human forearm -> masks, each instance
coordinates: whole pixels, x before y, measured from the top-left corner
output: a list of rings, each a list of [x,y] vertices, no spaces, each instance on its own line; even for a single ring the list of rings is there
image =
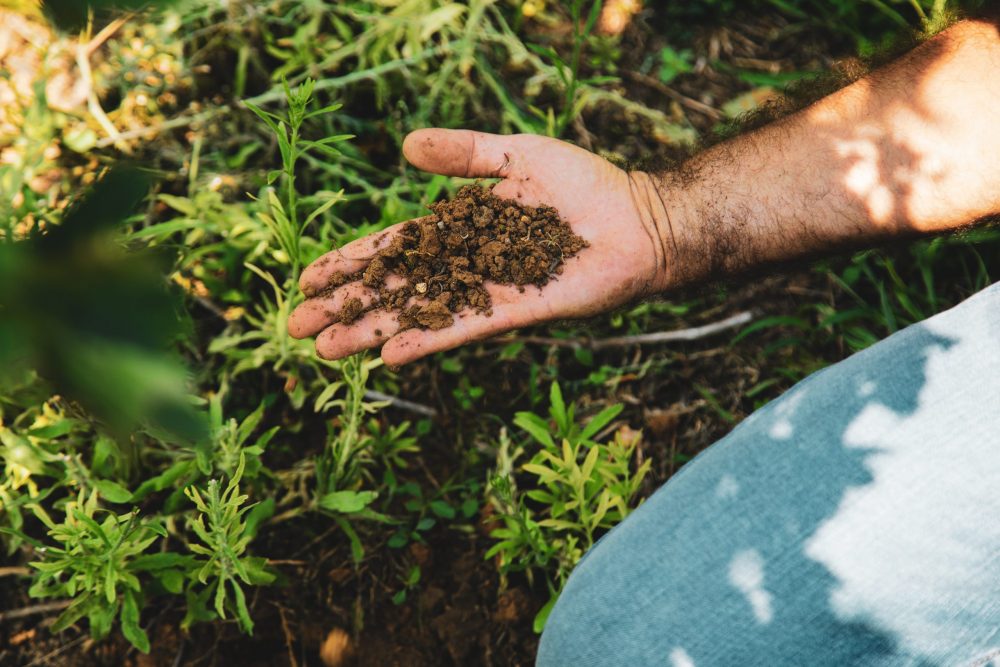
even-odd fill
[[[664,289],[715,276],[734,274],[764,265],[901,236],[954,229],[1000,212],[1000,37],[996,23],[966,21],[955,25],[888,66],[787,118],[706,150],[672,172],[657,175],[633,174],[633,188],[644,216],[662,241],[664,271],[658,286]]]

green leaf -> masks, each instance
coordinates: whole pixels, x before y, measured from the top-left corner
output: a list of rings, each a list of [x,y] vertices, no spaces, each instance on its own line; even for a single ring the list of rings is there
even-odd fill
[[[180,554],[173,552],[162,552],[160,553],[136,556],[129,564],[129,569],[133,571],[152,571],[180,566],[187,566],[191,564],[192,560],[190,556]]]
[[[514,423],[521,428],[529,433],[533,438],[546,447],[550,449],[555,449],[556,447],[550,432],[549,427],[539,416],[529,412],[519,412],[515,414]]]
[[[60,615],[52,625],[50,630],[57,633],[71,626],[89,612],[91,598],[88,594],[74,600],[72,604],[64,611]]]
[[[479,501],[474,498],[467,498],[462,504],[461,511],[464,518],[470,518],[478,512],[479,508]]]
[[[137,489],[133,496],[133,501],[140,501],[151,493],[161,491],[168,488],[173,487],[178,480],[193,470],[194,466],[193,462],[189,460],[184,460],[173,464],[162,473],[143,482]]]
[[[558,593],[554,593],[549,600],[539,611],[536,615],[533,622],[533,629],[536,634],[541,634],[546,624],[548,618],[558,598]]]
[[[255,585],[261,585],[273,583],[276,578],[275,574],[267,570],[267,559],[262,557],[251,557],[242,560],[243,565],[245,565],[248,583]]]
[[[238,427],[236,435],[236,442],[240,445],[244,444],[249,437],[256,429],[263,417],[264,413],[264,405],[262,402],[253,412],[248,415]]]
[[[339,381],[328,384],[317,397],[314,404],[314,411],[319,412],[325,409],[334,396],[340,389],[344,387],[344,383]]]
[[[348,514],[358,512],[365,508],[377,498],[377,493],[372,491],[335,491],[325,495],[319,500],[319,504],[323,509]]]
[[[567,415],[565,403],[559,386],[557,382],[552,382],[550,389],[550,411],[553,418],[562,433],[567,433],[569,425],[567,421]]]
[[[123,602],[120,616],[122,632],[132,645],[136,647],[141,653],[149,653],[150,649],[150,645],[148,637],[144,630],[139,626],[139,620],[140,616],[137,602],[133,591],[126,591]]]
[[[357,533],[351,525],[349,521],[342,517],[336,517],[335,520],[340,528],[345,532],[350,542],[352,553],[352,557],[354,561],[355,565],[359,565],[362,561],[364,557],[364,549],[360,539]]]
[[[342,191],[341,191],[332,195],[325,201],[308,215],[302,225],[303,229],[316,218],[321,215],[342,199]]]
[[[262,120],[273,132],[278,133],[279,129],[278,123],[281,121],[281,118],[270,112],[264,110],[254,104],[244,100],[244,105]]]
[[[253,622],[250,616],[245,597],[244,591],[237,581],[230,580],[234,591],[234,595],[236,602],[237,617],[242,628],[247,634],[252,635],[254,626]]]
[[[455,509],[451,505],[444,501],[440,500],[435,500],[429,504],[431,511],[439,517],[447,519],[453,519],[456,515]]]
[[[590,479],[599,456],[601,448],[598,446],[592,446],[585,459],[581,469],[581,475],[584,481],[586,481]]]
[[[183,590],[184,575],[181,571],[174,569],[167,569],[157,572],[155,575],[156,579],[163,585],[164,589],[173,594],[180,595]]]
[[[773,316],[758,320],[749,325],[739,332],[730,342],[731,346],[753,333],[762,330],[777,327],[793,327],[802,330],[807,330],[811,328],[810,323],[802,318],[791,316]]]
[[[523,470],[538,476],[540,483],[547,484],[559,480],[559,473],[542,465],[538,464],[527,463],[522,466]]]
[[[314,141],[300,141],[300,145],[305,147],[324,146],[345,141],[354,138],[355,135],[347,134],[341,135],[333,135],[325,137],[322,139]]]
[[[592,418],[580,434],[580,440],[589,440],[600,431],[616,417],[624,408],[624,404],[616,404],[606,408]]]
[[[305,114],[304,119],[308,119],[315,116],[330,113],[339,110],[344,105],[337,103],[320,108]],[[339,135],[349,138],[353,137],[355,135]]]
[[[27,431],[27,435],[32,437],[44,439],[53,439],[61,437],[70,433],[76,424],[75,420],[69,419],[60,419],[60,420],[46,426],[33,428]]]
[[[589,11],[583,31],[583,34],[588,35],[590,34],[600,14],[603,3],[601,0],[594,0]]]
[[[252,538],[256,536],[260,525],[272,517],[275,511],[275,501],[273,497],[269,497],[263,501],[254,505],[247,514],[246,519],[246,525],[244,534]]]
[[[108,480],[96,480],[94,484],[101,496],[107,500],[114,503],[124,503],[129,502],[132,498],[132,493],[118,483]]]

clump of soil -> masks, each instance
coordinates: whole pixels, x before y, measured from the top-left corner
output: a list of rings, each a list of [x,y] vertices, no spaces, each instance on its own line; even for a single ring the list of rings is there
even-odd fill
[[[453,314],[468,308],[486,315],[492,314],[492,302],[483,282],[542,287],[554,276],[561,273],[564,262],[589,244],[574,233],[553,208],[547,206],[529,207],[495,196],[491,190],[475,185],[462,187],[455,198],[431,205],[432,215],[410,222],[384,248],[380,249],[360,276],[335,276],[327,289],[332,290],[350,280],[360,278],[364,285],[379,290],[379,298],[370,306],[397,312],[401,330],[410,328],[441,329],[453,324]],[[340,322],[351,323],[363,314],[360,299],[350,299],[339,315]],[[406,284],[395,289],[387,289],[385,282],[389,273],[405,278]],[[412,297],[417,297],[421,303],[412,303]]]

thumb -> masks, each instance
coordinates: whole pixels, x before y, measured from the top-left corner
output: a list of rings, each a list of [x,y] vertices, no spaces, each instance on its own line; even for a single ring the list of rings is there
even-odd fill
[[[498,135],[466,130],[455,130],[436,128],[415,130],[405,138],[402,149],[406,159],[417,168],[442,175],[472,178],[483,178],[506,177],[512,160],[512,155],[522,135]]]

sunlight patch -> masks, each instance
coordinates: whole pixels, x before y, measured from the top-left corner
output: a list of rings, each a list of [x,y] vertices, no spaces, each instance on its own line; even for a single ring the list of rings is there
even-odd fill
[[[804,546],[805,555],[824,566],[836,579],[829,600],[832,611],[844,622],[861,622],[889,635],[907,655],[919,656],[938,664],[959,664],[964,659],[971,661],[989,647],[982,642],[996,639],[995,605],[1000,596],[1000,578],[984,574],[1000,569],[1000,522],[988,519],[1000,515],[1000,496],[995,491],[1000,472],[997,435],[1000,431],[1000,390],[995,382],[982,379],[1000,377],[999,329],[988,308],[966,309],[963,317],[932,318],[921,326],[945,340],[908,351],[898,362],[922,366],[924,381],[921,387],[872,387],[871,402],[858,413],[844,431],[843,447],[864,452],[864,465],[873,481],[846,490],[835,512],[820,525]],[[896,412],[885,404],[898,390],[916,393],[915,409]]]
[[[730,583],[742,592],[751,606],[755,619],[762,624],[768,624],[773,620],[772,595],[763,589],[764,580],[763,559],[757,550],[749,549],[736,553],[730,563],[729,574]]]
[[[717,485],[715,494],[717,498],[724,500],[735,498],[738,493],[740,488],[739,484],[733,476],[729,474],[724,474]]]
[[[794,433],[794,428],[790,420],[799,405],[804,399],[807,392],[801,389],[797,389],[794,393],[787,395],[776,407],[774,411],[775,419],[768,433],[770,437],[780,440],[786,440],[792,437]]]
[[[671,667],[695,667],[695,664],[693,660],[682,647],[676,647],[671,651],[670,656]]]

